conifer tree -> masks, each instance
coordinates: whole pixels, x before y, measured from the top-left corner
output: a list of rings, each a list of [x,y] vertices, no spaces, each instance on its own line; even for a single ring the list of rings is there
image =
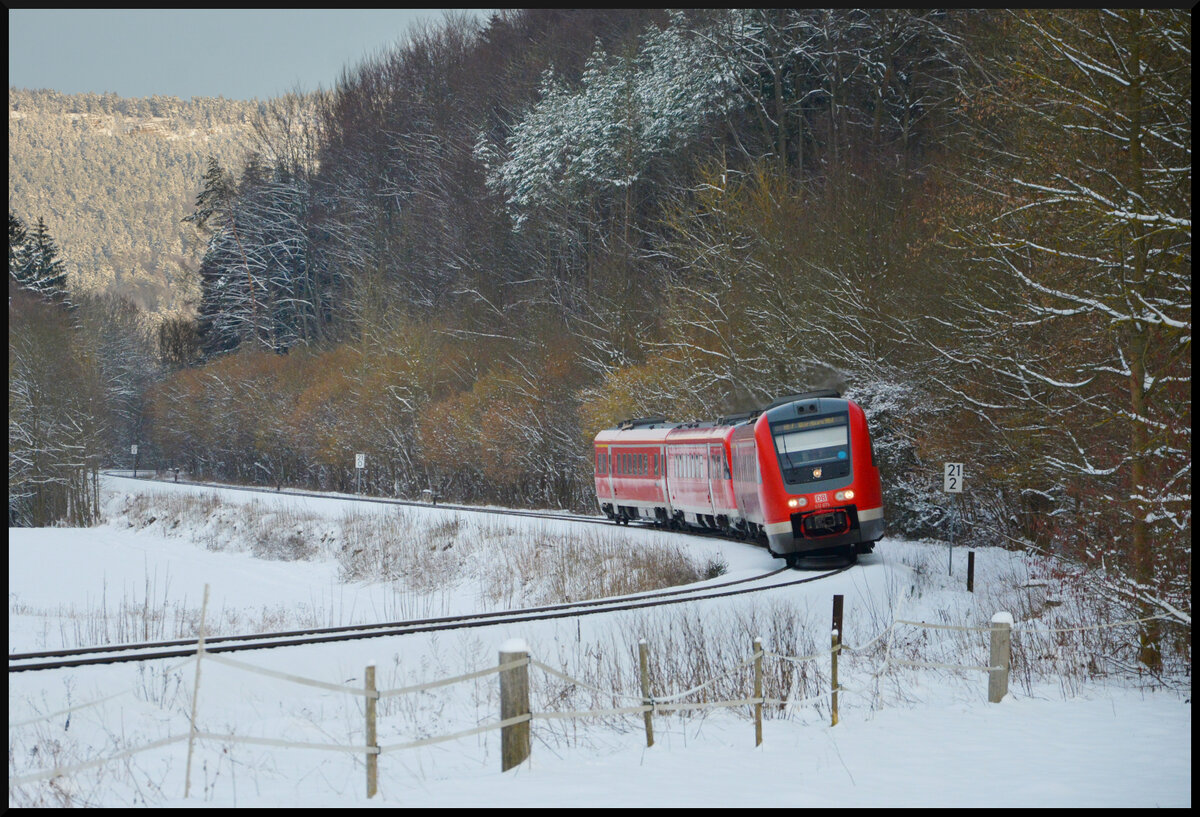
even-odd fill
[[[28,232],[23,222],[10,210],[9,221],[9,261],[10,275],[20,280],[20,276],[24,274],[24,269],[27,264],[27,256]]]
[[[34,233],[28,234],[19,220],[10,213],[10,274],[21,288],[30,290],[53,302],[67,304],[66,273],[64,263],[59,257],[59,251],[43,219],[39,217]],[[18,240],[24,234],[24,241]]]

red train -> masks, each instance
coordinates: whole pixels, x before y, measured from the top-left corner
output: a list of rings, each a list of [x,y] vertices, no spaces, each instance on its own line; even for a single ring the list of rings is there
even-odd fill
[[[638,519],[673,528],[700,528],[763,541],[772,554],[794,564],[798,556],[841,551],[852,559],[871,551],[884,532],[881,484],[863,409],[831,390],[784,397],[762,410],[709,422],[678,424],[655,418],[632,420],[598,433],[594,441],[595,485],[600,510],[619,524]]]

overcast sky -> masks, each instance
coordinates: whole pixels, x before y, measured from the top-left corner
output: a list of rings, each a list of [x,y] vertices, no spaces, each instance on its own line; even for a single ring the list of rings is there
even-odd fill
[[[9,85],[18,88],[48,88],[67,93],[112,92],[127,98],[158,94],[182,97],[201,96],[264,100],[292,90],[332,89],[343,69],[402,41],[411,24],[421,19],[439,25],[444,17],[441,9],[363,10],[22,10],[9,10]]]

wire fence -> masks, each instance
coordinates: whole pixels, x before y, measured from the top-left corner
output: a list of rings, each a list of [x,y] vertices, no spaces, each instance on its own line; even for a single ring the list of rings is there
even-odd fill
[[[358,744],[318,743],[210,732],[199,728],[195,711],[188,731],[81,763],[9,777],[9,788],[73,774],[186,740],[201,740],[357,754],[369,757],[448,742],[496,730],[509,730],[539,721],[693,711],[755,706],[757,740],[761,742],[761,706],[772,705],[789,709],[830,699],[833,724],[837,723],[837,693],[870,694],[837,683],[837,662],[840,654],[867,657],[880,642],[885,642],[882,664],[869,675],[878,678],[895,665],[925,669],[984,672],[989,674],[989,700],[999,701],[1003,696],[993,685],[1001,682],[1005,692],[1011,658],[1010,635],[1060,633],[1127,626],[1155,619],[1173,618],[1165,614],[1085,627],[1051,628],[1013,625],[1007,613],[1000,613],[986,626],[953,625],[894,618],[890,626],[859,647],[840,642],[840,620],[835,626],[830,648],[803,655],[789,655],[762,648],[760,639],[756,639],[750,655],[700,684],[680,691],[660,695],[605,689],[569,675],[524,653],[502,653],[499,664],[451,677],[385,690],[373,689],[374,667],[367,668],[368,685],[355,687],[282,672],[224,656],[204,652],[202,640],[196,655],[166,669],[171,673],[201,660],[291,683],[363,698],[367,701],[366,743]],[[628,704],[611,708],[562,711],[533,711],[528,698],[528,683],[524,683],[524,700],[518,703],[519,714],[453,733],[386,745],[375,743],[375,702],[476,680],[495,674],[500,675],[502,700],[506,679],[533,668],[566,683]],[[992,652],[988,664],[956,664],[900,658],[892,654],[892,639],[898,627],[991,634]],[[760,690],[764,659],[794,664],[830,661],[831,681],[829,692],[803,699],[765,697]],[[744,697],[711,701],[687,700],[749,667],[755,668],[755,689]],[[10,730],[60,718],[134,693],[133,688],[43,715],[9,723]],[[368,798],[375,793],[375,781],[371,778],[373,763],[368,762]],[[649,690],[643,661],[642,690]],[[646,719],[648,743],[652,745],[650,718]],[[510,756],[504,769],[518,764]],[[840,605],[835,599],[835,617],[840,615]],[[525,757],[529,754],[526,736]]]

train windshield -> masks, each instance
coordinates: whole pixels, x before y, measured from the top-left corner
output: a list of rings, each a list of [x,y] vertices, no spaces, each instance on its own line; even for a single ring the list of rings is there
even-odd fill
[[[790,483],[813,482],[847,474],[849,470],[849,440],[847,418],[844,414],[782,423],[772,426],[772,433],[785,481]]]

